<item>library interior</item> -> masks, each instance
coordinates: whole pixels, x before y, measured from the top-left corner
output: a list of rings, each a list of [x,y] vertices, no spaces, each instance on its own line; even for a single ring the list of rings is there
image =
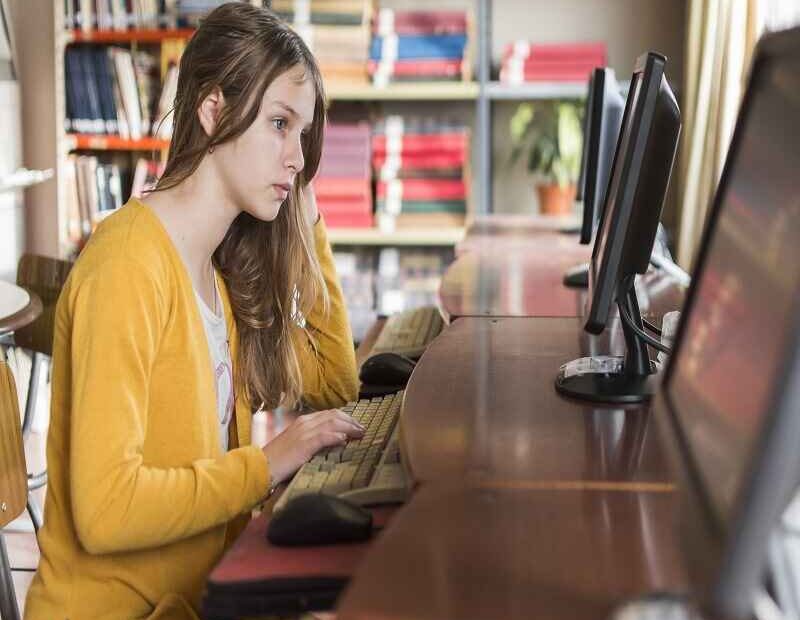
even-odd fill
[[[800,4],[793,0],[147,0],[0,0],[0,620],[67,618],[386,620],[439,619],[800,620]]]

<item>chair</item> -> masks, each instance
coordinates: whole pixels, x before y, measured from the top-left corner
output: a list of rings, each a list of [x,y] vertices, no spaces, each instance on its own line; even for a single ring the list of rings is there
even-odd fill
[[[41,298],[43,309],[41,315],[30,324],[14,332],[14,345],[31,351],[32,357],[30,378],[22,425],[23,438],[30,430],[36,406],[42,365],[46,358],[52,355],[56,303],[72,266],[71,262],[38,255],[26,254],[18,261],[17,284],[34,292]],[[27,507],[34,528],[37,532],[43,523],[42,511],[29,493],[43,486],[47,483],[47,471],[28,475],[28,494]]]
[[[2,528],[21,514],[26,504],[27,488],[27,474],[23,446],[18,402],[14,381],[9,366],[0,360],[0,470],[3,474],[0,478],[0,616],[4,620],[19,620],[20,616],[15,594],[10,564],[3,535]]]

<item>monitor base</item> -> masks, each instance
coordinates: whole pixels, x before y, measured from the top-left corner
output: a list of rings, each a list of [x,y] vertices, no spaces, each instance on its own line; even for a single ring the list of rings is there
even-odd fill
[[[588,288],[588,280],[589,266],[588,262],[583,264],[577,265],[567,270],[563,277],[563,284],[568,287],[573,288]]]
[[[556,391],[561,395],[586,401],[601,403],[621,404],[638,403],[646,401],[650,399],[654,391],[653,375],[638,375],[598,373],[575,375],[566,377],[559,375],[555,382]]]

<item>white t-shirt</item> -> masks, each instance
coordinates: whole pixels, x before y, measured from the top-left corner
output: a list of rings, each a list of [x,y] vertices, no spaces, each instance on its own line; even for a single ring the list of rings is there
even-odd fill
[[[217,399],[217,409],[220,428],[220,440],[223,453],[228,450],[228,430],[234,411],[233,375],[227,330],[224,314],[220,316],[215,315],[195,289],[195,294],[204,325],[212,363]],[[222,304],[215,275],[214,283],[215,285],[216,307],[222,309]]]

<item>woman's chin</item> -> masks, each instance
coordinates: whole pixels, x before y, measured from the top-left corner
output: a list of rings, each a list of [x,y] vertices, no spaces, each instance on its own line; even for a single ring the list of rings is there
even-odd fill
[[[247,210],[248,213],[255,218],[261,221],[268,222],[274,221],[279,215],[282,204],[282,202],[276,201],[270,201],[270,202]]]

